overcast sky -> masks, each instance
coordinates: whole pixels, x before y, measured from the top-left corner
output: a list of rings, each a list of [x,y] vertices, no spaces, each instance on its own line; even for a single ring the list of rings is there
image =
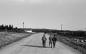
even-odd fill
[[[0,24],[13,24],[13,25],[18,27],[22,27],[22,23],[24,20],[25,24],[25,27],[30,28],[28,27],[37,28],[49,28],[56,29],[60,29],[61,26],[59,25],[63,24],[63,29],[67,29],[68,31],[68,29],[73,30],[86,30],[86,0],[0,0]]]

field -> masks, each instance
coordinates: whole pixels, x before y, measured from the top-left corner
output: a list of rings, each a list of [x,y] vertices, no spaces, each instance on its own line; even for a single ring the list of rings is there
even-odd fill
[[[31,35],[30,33],[20,33],[8,32],[0,32],[0,48],[1,48],[12,43],[17,41],[23,38],[27,37]]]

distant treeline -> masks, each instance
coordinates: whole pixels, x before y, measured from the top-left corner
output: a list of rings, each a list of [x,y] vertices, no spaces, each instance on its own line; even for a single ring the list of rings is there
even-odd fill
[[[23,32],[25,31],[16,27],[13,27],[13,25],[2,25],[4,24],[0,25],[0,31],[4,31],[11,32]]]
[[[49,32],[55,33],[66,36],[71,37],[86,37],[86,31],[76,31],[64,30],[58,30],[46,29],[32,29],[33,32],[42,32],[51,33]]]

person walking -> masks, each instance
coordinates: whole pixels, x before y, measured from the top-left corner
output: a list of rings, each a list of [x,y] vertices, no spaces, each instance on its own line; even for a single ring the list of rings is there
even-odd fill
[[[49,47],[53,48],[52,47],[52,38],[53,38],[51,34],[50,33],[49,40]]]
[[[53,44],[53,48],[55,48],[56,43],[57,39],[55,35],[54,36],[52,39]]]
[[[46,47],[46,41],[47,39],[44,32],[42,39],[42,43],[43,47]]]

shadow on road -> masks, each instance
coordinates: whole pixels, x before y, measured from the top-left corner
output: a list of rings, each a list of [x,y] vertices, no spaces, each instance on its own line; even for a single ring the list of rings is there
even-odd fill
[[[21,45],[23,46],[32,47],[43,48],[49,48],[51,47],[46,47],[34,45]]]

